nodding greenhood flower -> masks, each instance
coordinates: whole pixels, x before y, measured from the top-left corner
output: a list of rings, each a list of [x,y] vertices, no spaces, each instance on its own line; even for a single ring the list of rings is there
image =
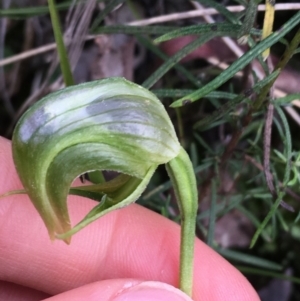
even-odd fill
[[[72,86],[50,94],[31,107],[18,122],[13,135],[13,156],[17,171],[28,195],[45,223],[51,239],[59,238],[69,242],[71,236],[91,222],[107,213],[136,201],[146,187],[158,165],[167,163],[167,170],[174,184],[183,219],[192,222],[186,227],[182,224],[182,239],[188,235],[192,241],[188,246],[193,250],[195,219],[197,208],[197,191],[193,170],[187,155],[180,145],[172,124],[161,102],[149,91],[122,78],[110,78],[103,80]],[[70,221],[66,200],[69,193],[87,196],[101,201],[84,219],[72,228]],[[77,176],[96,170],[111,170],[120,173],[118,177],[109,182],[69,189],[73,181]]]

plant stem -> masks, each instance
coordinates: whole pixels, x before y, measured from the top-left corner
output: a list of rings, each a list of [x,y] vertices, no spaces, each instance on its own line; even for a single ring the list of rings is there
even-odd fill
[[[68,86],[74,85],[74,82],[72,73],[68,57],[61,30],[58,14],[56,9],[55,0],[48,0],[49,9],[51,18],[52,25],[54,33],[55,40],[57,45],[58,54],[60,59],[60,63],[61,69],[63,76],[65,85]]]
[[[187,154],[182,147],[179,155],[166,164],[167,171],[173,184],[179,207],[181,214],[181,232],[180,255],[180,289],[190,296],[192,295],[193,275],[194,249],[195,229],[198,204],[198,194],[196,181],[192,164]]]

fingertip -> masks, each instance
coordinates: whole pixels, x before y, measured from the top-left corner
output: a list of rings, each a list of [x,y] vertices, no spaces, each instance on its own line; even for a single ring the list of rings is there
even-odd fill
[[[37,301],[42,300],[50,296],[49,295],[49,294],[27,287],[22,286],[17,284],[4,281],[0,280],[0,300],[13,301]]]
[[[81,301],[85,300],[94,301],[129,301],[154,301],[158,300],[165,301],[192,301],[192,299],[178,289],[170,285],[161,282],[153,281],[144,281],[146,282],[130,279],[115,279],[113,280],[108,280],[92,283],[46,299],[48,301],[66,301],[64,300]]]
[[[135,301],[152,301],[156,300],[169,301],[192,301],[192,299],[178,289],[170,285],[164,283],[152,281],[143,282],[133,287],[126,289],[119,293],[116,297],[111,300],[114,301],[124,301],[128,300]]]

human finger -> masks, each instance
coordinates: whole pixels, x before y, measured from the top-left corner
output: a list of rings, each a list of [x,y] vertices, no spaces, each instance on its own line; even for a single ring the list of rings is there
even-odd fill
[[[164,283],[151,281],[146,282],[130,279],[113,279],[89,284],[63,293],[45,300],[50,301],[66,301],[70,300],[75,301],[81,301],[85,300],[94,301],[123,301],[127,300],[134,301],[151,301],[155,300],[168,301],[191,301],[193,300],[178,289]]]
[[[39,301],[45,299],[49,297],[49,294],[27,287],[13,283],[4,281],[0,281],[0,300],[11,301]]]
[[[179,226],[155,213],[137,205],[132,205],[126,208],[108,214],[87,227],[73,237],[71,245],[67,246],[61,241],[50,242],[44,225],[26,196],[16,195],[0,201],[0,208],[2,223],[0,230],[0,279],[17,283],[43,291],[53,295],[90,283],[107,279],[129,278],[158,281],[178,286],[180,231]],[[259,300],[255,292],[244,276],[225,260],[201,241],[196,239],[195,249],[194,299],[216,301],[237,300],[252,301]],[[0,193],[12,189],[17,189],[21,187],[12,163],[10,145],[8,141],[0,141],[0,162],[2,170],[8,171],[6,176],[0,175]],[[70,197],[68,204],[70,209],[73,224],[77,222],[94,206],[95,202],[77,197]]]

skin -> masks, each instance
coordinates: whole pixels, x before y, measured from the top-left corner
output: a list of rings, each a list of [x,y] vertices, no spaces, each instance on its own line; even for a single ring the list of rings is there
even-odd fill
[[[69,246],[61,241],[50,242],[45,226],[26,195],[14,195],[0,200],[0,300],[14,301],[19,300],[40,300],[52,296],[49,300],[55,301],[60,300],[117,300],[192,300],[176,289],[178,281],[180,230],[179,226],[163,217],[136,204],[108,214],[87,227],[74,236]],[[200,301],[259,301],[257,294],[243,275],[229,263],[201,241],[196,238],[195,251],[195,266],[193,300]],[[0,194],[15,189],[22,189],[21,184],[16,173],[12,159],[10,141],[0,138]],[[95,205],[93,201],[77,197],[69,197],[68,204],[73,224],[77,222]]]

